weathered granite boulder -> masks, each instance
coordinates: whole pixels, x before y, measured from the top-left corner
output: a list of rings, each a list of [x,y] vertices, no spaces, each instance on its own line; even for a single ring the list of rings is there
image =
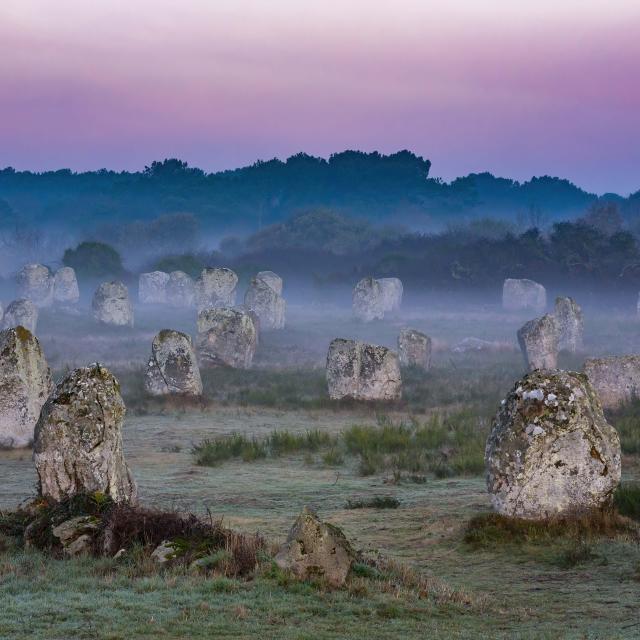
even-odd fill
[[[42,408],[53,387],[51,374],[38,340],[25,327],[20,326],[0,331],[0,448],[14,448],[27,446],[33,441],[34,429]]]
[[[46,266],[39,264],[27,264],[20,270],[16,276],[18,298],[31,300],[35,305],[41,308],[51,306],[53,302],[54,284],[54,279],[50,271]]]
[[[124,458],[122,442],[122,429],[125,413],[125,407],[120,392],[119,384],[109,370],[98,364],[73,370],[56,388],[44,405],[35,429],[34,461],[39,480],[40,495],[47,499],[57,501],[77,493],[101,492],[109,496],[116,502],[130,502],[136,499],[136,487]]]
[[[299,580],[324,579],[332,588],[344,585],[355,559],[355,554],[349,542],[342,531],[338,527],[320,521],[314,513],[305,508],[295,522],[289,533],[286,541],[280,548],[275,557],[275,562],[282,570],[290,572]]]
[[[557,368],[558,344],[558,335],[556,323],[554,316],[548,314],[528,322],[517,332],[518,341],[528,370],[543,369],[553,369]]]
[[[423,333],[413,329],[406,328],[401,330],[398,339],[398,351],[400,362],[403,366],[413,366],[428,370],[431,364],[432,344],[431,338]]]
[[[167,286],[170,278],[169,274],[161,271],[152,271],[154,272],[143,273],[139,275],[138,290],[138,298],[141,304],[167,304]]]
[[[382,289],[383,303],[383,308],[384,312],[395,312],[399,310],[401,305],[403,293],[403,285],[400,279],[396,278],[381,278],[377,280]]]
[[[29,330],[32,334],[36,332],[39,313],[38,309],[32,301],[24,299],[20,299],[10,303],[5,312],[3,318],[3,328],[6,329],[13,327],[22,326]]]
[[[94,540],[99,532],[99,527],[100,523],[99,519],[93,516],[78,516],[63,522],[52,529],[53,537],[58,539],[63,549],[64,556],[75,557],[90,555],[92,551]]]
[[[385,347],[344,339],[335,339],[330,344],[327,357],[326,374],[329,394],[332,399],[339,399],[347,397],[359,400],[395,400],[400,398],[402,385],[398,355]]]
[[[531,519],[541,519],[599,508],[610,501],[621,477],[621,452],[618,434],[606,421],[596,393],[584,374],[561,371],[534,371],[517,382],[498,411],[486,448],[487,487],[495,510],[503,515]]]
[[[261,329],[284,329],[285,321],[286,302],[277,289],[271,288],[270,279],[265,279],[257,276],[252,279],[248,289],[245,295],[244,306],[248,309],[253,311],[259,318]]]
[[[531,280],[525,279],[505,279],[503,286],[503,294],[502,301],[504,309],[512,311],[529,310],[539,313],[543,313],[546,307],[546,291],[545,287]]]
[[[100,323],[118,326],[133,326],[134,322],[133,309],[129,297],[128,289],[122,282],[116,281],[102,283],[98,288],[93,296],[92,306],[94,318]]]
[[[583,347],[583,335],[584,327],[583,314],[579,305],[571,297],[557,297],[555,301],[555,310],[554,314],[558,335],[558,348],[573,353],[581,351]]]
[[[155,337],[152,344],[152,353],[148,363],[145,378],[145,387],[148,393],[153,395],[184,394],[194,396],[202,395],[202,383],[191,336],[174,330],[165,329],[159,332]]]
[[[205,309],[198,314],[198,330],[197,345],[200,362],[203,367],[227,366],[244,369],[251,366],[257,343],[257,333],[251,317],[247,312],[235,309]]]
[[[53,297],[55,303],[64,305],[71,304],[75,304],[80,300],[80,295],[78,283],[74,269],[70,267],[62,267],[56,271],[54,278]]]
[[[236,287],[238,280],[238,276],[231,269],[225,268],[204,268],[195,283],[195,299],[198,310],[214,308],[223,308],[234,307],[236,300]]]
[[[383,288],[379,281],[371,277],[367,277],[359,281],[353,290],[352,301],[352,305],[354,316],[358,319],[364,322],[370,322],[377,319],[383,319],[386,307],[386,300]]]
[[[283,290],[283,282],[282,278],[272,271],[261,271],[255,277],[265,281],[275,292],[282,296]]]
[[[169,280],[166,287],[166,295],[168,304],[175,308],[190,308],[194,306],[195,298],[195,284],[193,280],[189,275],[182,271],[174,271],[169,274]]]
[[[602,405],[606,409],[614,409],[640,396],[640,355],[628,355],[589,359],[585,360],[584,371],[592,385],[595,389]]]

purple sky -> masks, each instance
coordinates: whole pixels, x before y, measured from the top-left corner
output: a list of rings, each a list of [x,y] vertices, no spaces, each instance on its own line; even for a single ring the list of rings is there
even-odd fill
[[[640,189],[640,0],[628,0],[298,0],[0,0],[0,165],[20,168],[139,169],[152,160],[176,156],[207,170],[229,168],[276,156],[282,158],[302,150],[319,156],[349,148],[390,152],[406,147],[433,160],[432,175],[447,179],[482,169],[520,179],[543,174],[563,176],[590,190],[628,192]]]

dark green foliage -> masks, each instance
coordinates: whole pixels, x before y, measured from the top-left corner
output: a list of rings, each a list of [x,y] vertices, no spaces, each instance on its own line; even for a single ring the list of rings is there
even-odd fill
[[[373,498],[367,499],[348,500],[345,505],[345,509],[363,509],[367,508],[378,509],[395,509],[399,507],[401,503],[397,498],[386,496],[374,496]]]
[[[107,244],[99,242],[82,242],[74,249],[67,249],[64,254],[63,259],[63,263],[67,266],[74,268],[78,276],[91,277],[118,277],[122,275],[123,271],[123,265],[119,254],[114,248]]]
[[[619,486],[614,495],[614,502],[619,513],[632,519],[640,521],[640,484],[636,483],[624,483]]]
[[[608,417],[610,422],[616,429],[620,437],[622,452],[626,454],[640,454],[640,400],[636,399],[631,402],[626,404],[616,411],[609,412]]]
[[[152,270],[157,270],[169,273],[173,271],[182,271],[194,278],[199,276],[201,272],[207,265],[203,257],[193,254],[182,254],[180,255],[172,255],[161,258],[152,266]]]

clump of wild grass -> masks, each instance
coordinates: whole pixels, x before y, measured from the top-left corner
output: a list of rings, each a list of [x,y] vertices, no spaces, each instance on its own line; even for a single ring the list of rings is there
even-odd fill
[[[614,495],[614,504],[620,514],[636,520],[640,521],[640,483],[624,483],[618,487]]]
[[[347,500],[345,507],[347,509],[395,509],[399,507],[401,503],[397,498],[388,496],[374,496],[373,498],[367,499],[361,499]]]
[[[640,454],[640,399],[635,399],[616,410],[608,413],[609,420],[615,427],[620,437],[622,452],[629,455]]]

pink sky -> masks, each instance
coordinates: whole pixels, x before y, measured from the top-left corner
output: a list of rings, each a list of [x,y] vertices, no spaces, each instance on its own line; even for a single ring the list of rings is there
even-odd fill
[[[0,165],[20,168],[139,169],[153,160],[176,156],[207,170],[229,168],[276,156],[283,158],[301,150],[323,156],[348,148],[386,152],[407,148],[432,160],[432,175],[447,179],[482,169],[520,179],[543,174],[559,175],[595,192],[616,191],[625,194],[640,188],[640,3],[636,0],[388,0],[55,0],[0,0]]]

